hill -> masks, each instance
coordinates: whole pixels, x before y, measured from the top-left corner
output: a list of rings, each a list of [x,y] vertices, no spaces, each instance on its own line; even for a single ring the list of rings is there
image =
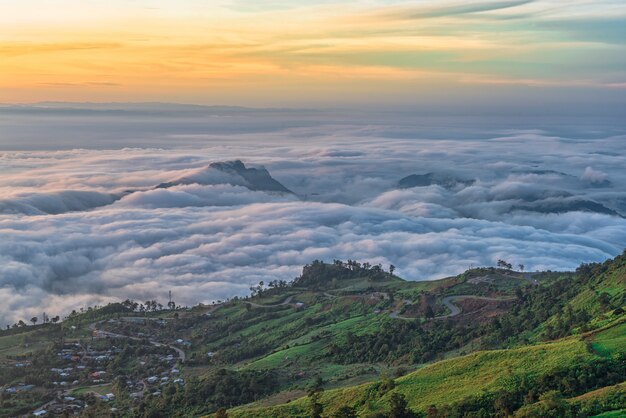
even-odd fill
[[[529,414],[555,407],[602,412],[626,407],[604,400],[601,389],[625,382],[624,362],[626,317],[623,311],[626,274],[625,255],[605,263],[581,266],[576,272],[525,272],[496,268],[475,268],[457,276],[429,282],[407,282],[393,274],[394,268],[353,261],[314,262],[304,267],[302,274],[292,282],[274,281],[253,286],[249,297],[187,308],[171,303],[166,310],[155,301],[120,303],[74,313],[60,323],[15,327],[0,334],[0,372],[3,395],[0,416],[13,416],[42,408],[61,413],[80,411],[88,416],[198,416],[226,408],[230,417],[310,416],[315,408],[323,410],[322,416],[331,417],[352,411],[361,416],[394,416],[392,409],[411,415],[458,416],[461,412],[486,416],[520,413]],[[560,396],[557,400],[548,397],[553,390]]]

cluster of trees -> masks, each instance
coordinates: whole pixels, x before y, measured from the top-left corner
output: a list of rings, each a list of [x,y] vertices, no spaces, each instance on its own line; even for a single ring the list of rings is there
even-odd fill
[[[319,260],[315,260],[310,264],[305,265],[301,275],[294,280],[293,286],[310,288],[314,289],[325,288],[334,280],[346,280],[358,278],[366,278],[372,281],[384,280],[390,277],[395,270],[395,266],[390,265],[389,272],[385,271],[380,263],[373,265],[367,262],[361,263],[351,260],[344,262],[340,260],[334,260],[332,264],[327,264]]]
[[[265,286],[265,281],[260,281],[256,286],[252,286],[248,289],[251,291],[251,297],[262,296],[266,292],[270,292],[274,289],[284,289],[289,287],[290,283],[284,280],[272,280],[267,283],[267,289]]]
[[[55,316],[51,318],[44,312],[42,315],[42,323],[45,324],[50,323],[57,324],[60,320],[60,316]],[[6,330],[18,328],[26,327],[27,323],[23,320],[19,320],[19,321],[11,325],[6,325]],[[34,326],[39,322],[39,318],[35,316],[28,321]]]
[[[511,270],[513,269],[513,265],[505,260],[501,259],[498,259],[497,263],[497,267],[502,268],[507,270]],[[519,270],[523,272],[525,268],[524,264],[518,264],[517,266]]]
[[[345,342],[334,342],[330,344],[326,355],[337,362],[346,364],[359,363],[393,362],[399,359],[403,359],[418,363],[429,361],[433,359],[438,355],[461,347],[470,340],[479,335],[479,326],[461,326],[451,321],[442,322],[435,327],[422,328],[416,321],[390,321],[376,333],[357,336],[351,333],[347,333]]]
[[[143,304],[130,299],[127,299],[120,303],[121,305],[134,312],[154,312],[158,310],[162,310],[165,306],[155,300],[147,300]],[[168,309],[173,310],[177,307],[175,301],[169,301],[167,304]]]

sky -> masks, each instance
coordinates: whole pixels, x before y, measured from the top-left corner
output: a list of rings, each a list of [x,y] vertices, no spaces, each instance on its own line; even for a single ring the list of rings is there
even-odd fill
[[[267,107],[373,106],[437,108],[458,113],[477,107],[527,112],[538,108],[565,113],[620,113],[626,103],[626,5],[622,0],[568,0],[393,1],[371,0],[347,1],[270,0],[26,0],[0,2],[0,103],[27,103],[43,101],[138,102],[150,101]]]

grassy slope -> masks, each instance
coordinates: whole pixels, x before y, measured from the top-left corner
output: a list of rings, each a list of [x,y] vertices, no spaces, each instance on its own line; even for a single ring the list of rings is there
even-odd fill
[[[592,311],[598,308],[597,298],[599,294],[604,292],[608,294],[613,300],[618,301],[620,297],[624,297],[626,286],[626,257],[622,256],[615,259],[611,264],[610,268],[592,281],[593,288],[589,288],[584,290],[575,298],[571,302],[573,309],[586,309]]]
[[[396,391],[405,395],[411,408],[422,410],[430,405],[445,405],[482,392],[495,392],[515,384],[515,376],[523,373],[544,374],[560,366],[567,366],[580,359],[590,359],[596,356],[607,356],[626,351],[626,323],[621,319],[604,315],[600,315],[591,321],[603,325],[606,329],[582,336],[574,336],[553,342],[507,350],[485,351],[434,363],[396,380]],[[325,406],[327,413],[331,413],[343,405],[349,405],[364,413],[384,411],[390,394],[379,396],[376,382],[363,385],[325,391],[320,400]],[[592,284],[593,288],[585,289],[569,303],[576,308],[586,308],[593,311],[597,309],[597,295],[601,292],[607,292],[616,300],[623,296],[626,278],[626,265],[622,256],[611,268],[594,279]],[[230,411],[230,417],[304,417],[308,415],[309,401],[306,397],[286,404],[262,408],[251,405],[239,407]],[[586,347],[589,341],[594,352],[590,353]],[[600,395],[601,391],[588,396]]]
[[[626,351],[626,322],[612,327],[595,335],[592,339],[592,347],[599,355],[608,356],[616,352]]]
[[[571,364],[578,358],[589,358],[594,356],[587,351],[583,340],[577,336],[556,342],[511,350],[499,350],[479,352],[453,359],[441,361],[422,368],[397,380],[396,391],[405,395],[409,401],[409,406],[418,409],[422,409],[432,404],[441,405],[462,399],[468,396],[479,394],[484,391],[494,391],[507,388],[515,383],[515,374],[530,373],[542,374],[560,366]],[[328,412],[332,412],[342,405],[352,405],[363,411],[383,411],[386,407],[388,395],[379,397],[375,384],[367,384],[355,387],[327,391],[322,394],[321,400],[326,406]],[[230,411],[231,417],[306,417],[308,413],[308,399],[302,398],[288,404],[269,408],[260,408],[240,407]],[[373,395],[370,400],[369,393]]]

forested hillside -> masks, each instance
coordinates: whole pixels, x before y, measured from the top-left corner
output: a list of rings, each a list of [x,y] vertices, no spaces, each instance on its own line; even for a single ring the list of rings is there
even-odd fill
[[[302,274],[292,282],[274,281],[251,286],[251,296],[187,308],[170,301],[166,309],[153,300],[142,303],[128,300],[100,308],[80,310],[58,323],[14,327],[0,334],[2,384],[16,393],[2,392],[2,417],[35,410],[33,404],[55,411],[74,411],[86,416],[186,417],[213,414],[220,417],[380,417],[587,416],[625,408],[623,383],[626,379],[626,317],[624,305],[626,282],[626,254],[601,264],[582,265],[574,272],[516,272],[503,259],[498,268],[475,268],[455,277],[426,282],[408,282],[394,275],[394,268],[353,261],[314,262],[304,267]]]

